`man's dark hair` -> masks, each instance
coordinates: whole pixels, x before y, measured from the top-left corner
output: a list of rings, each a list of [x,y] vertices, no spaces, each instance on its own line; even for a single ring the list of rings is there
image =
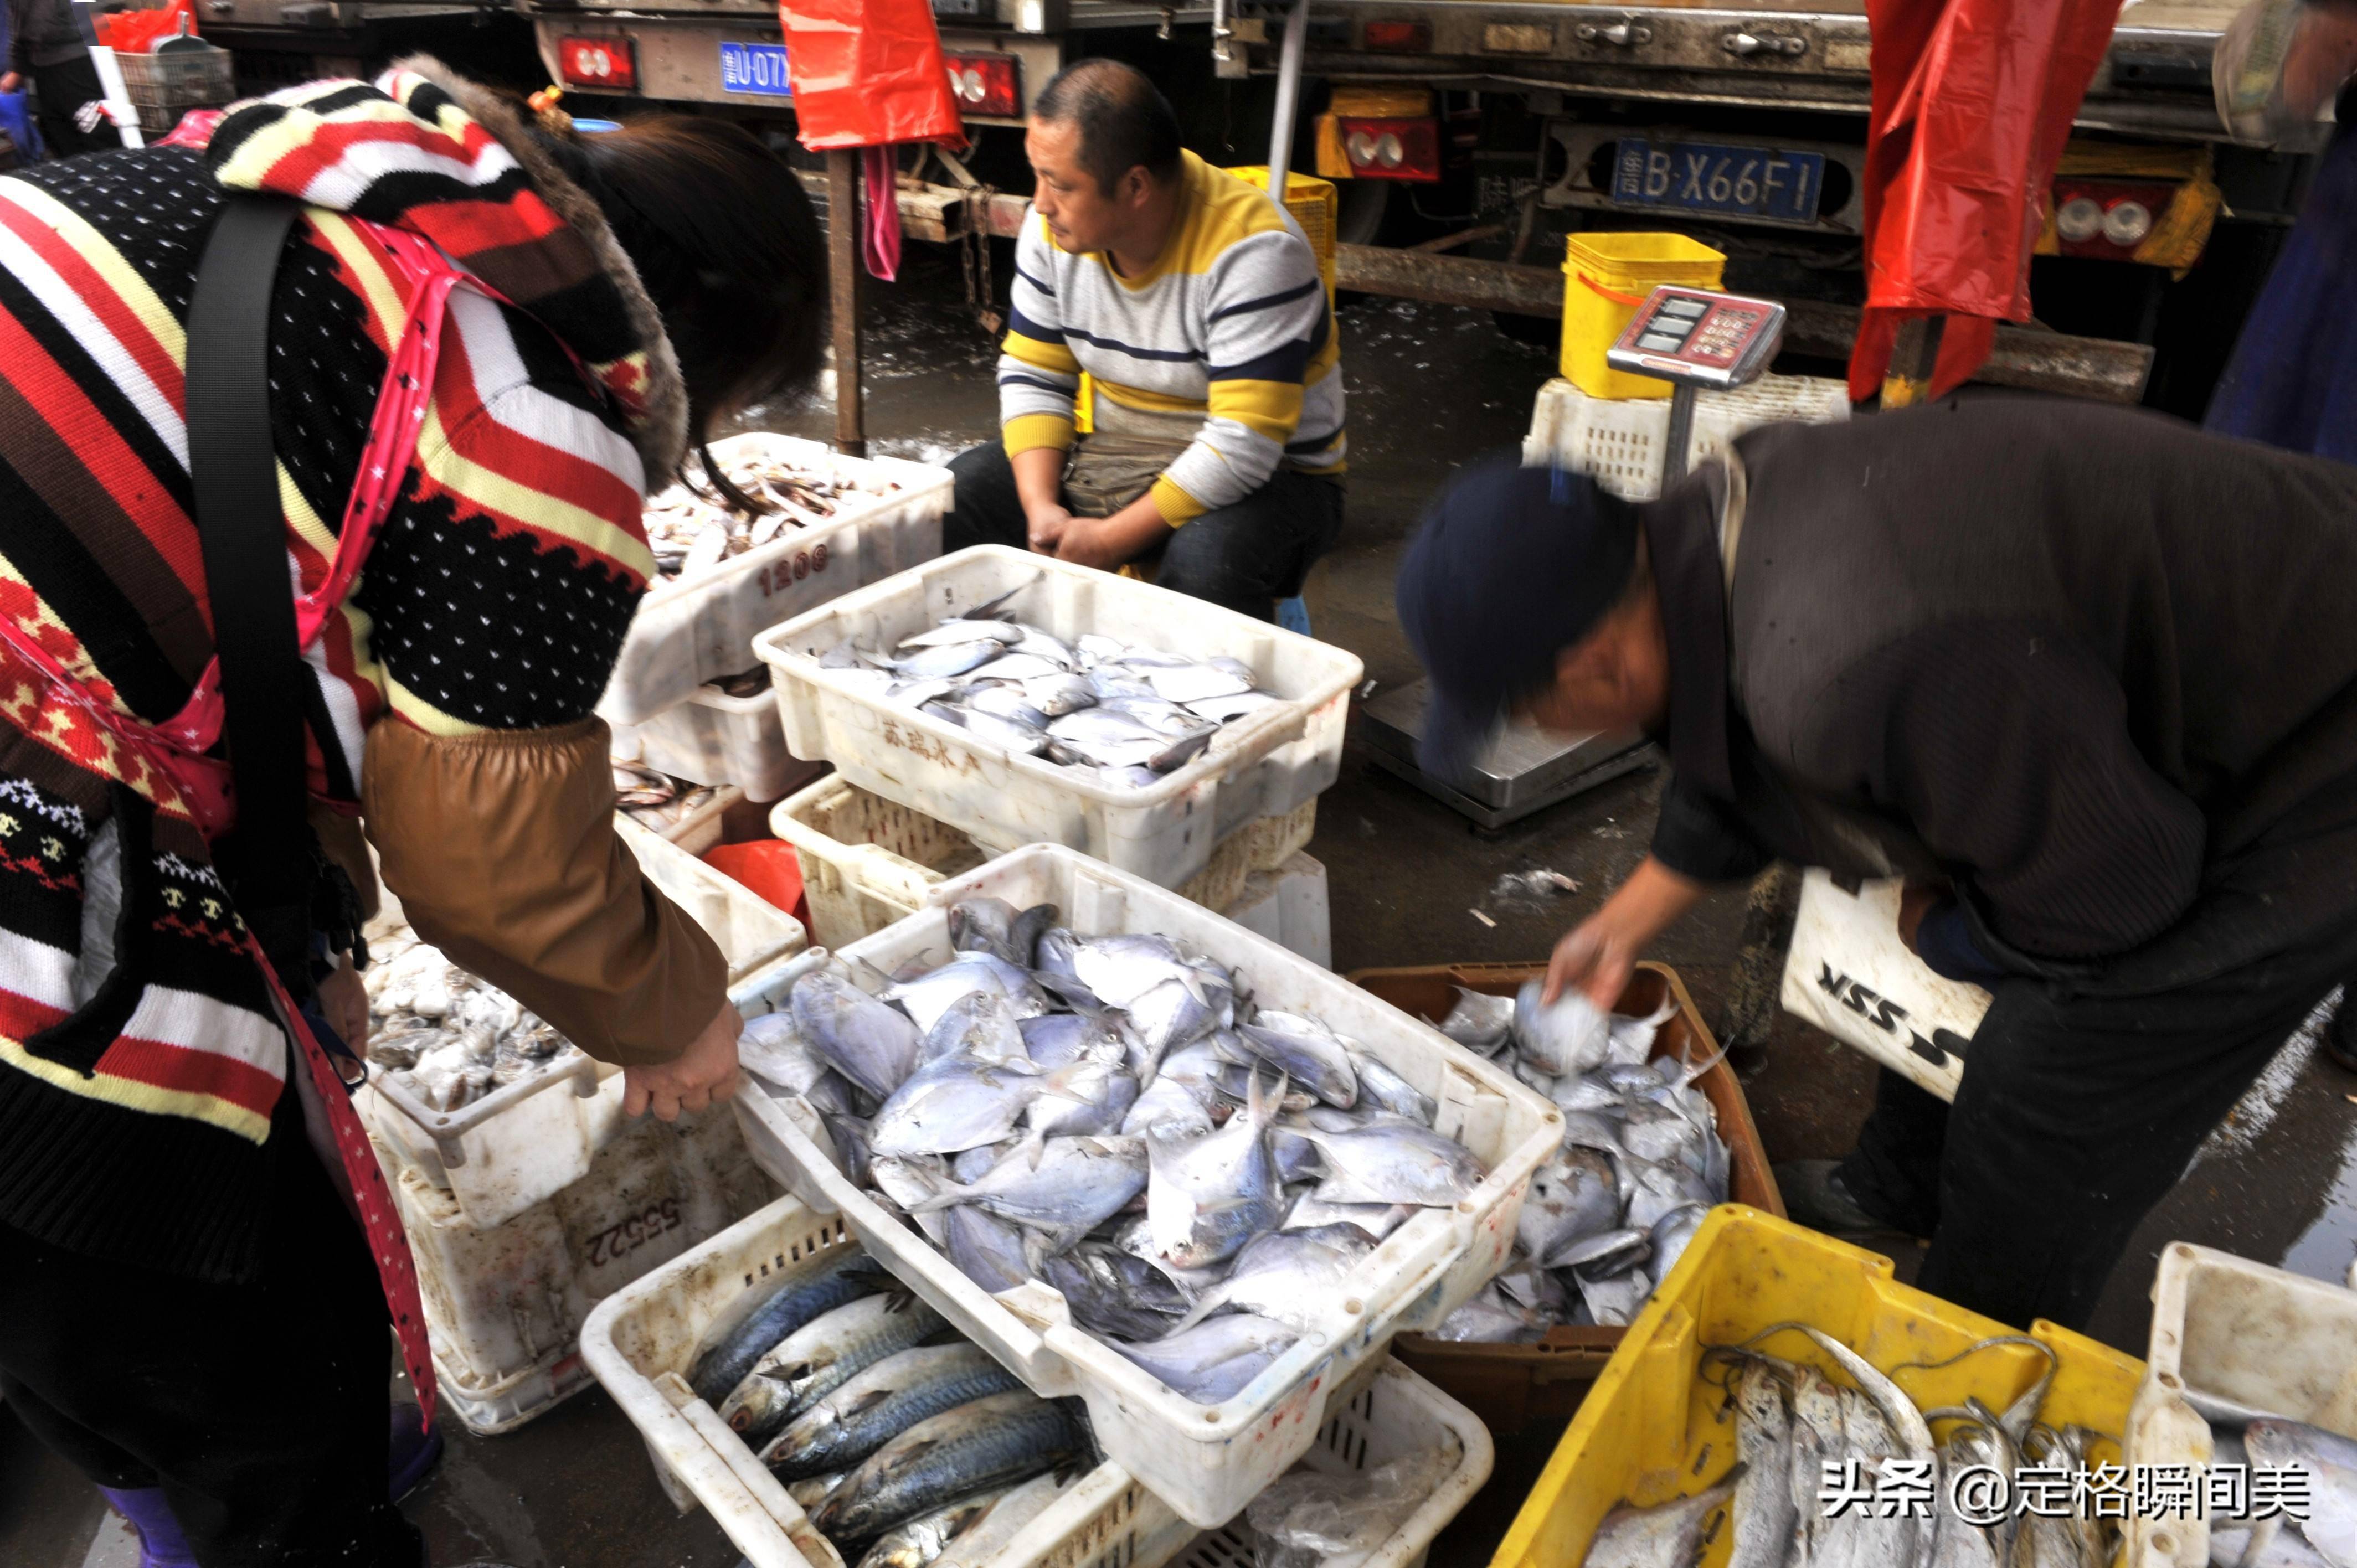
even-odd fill
[[[1075,124],[1079,133],[1079,161],[1100,190],[1108,195],[1131,167],[1143,166],[1157,183],[1176,178],[1183,164],[1179,124],[1170,103],[1146,75],[1124,62],[1094,58],[1069,66],[1051,78],[1037,97],[1031,114],[1038,120]]]

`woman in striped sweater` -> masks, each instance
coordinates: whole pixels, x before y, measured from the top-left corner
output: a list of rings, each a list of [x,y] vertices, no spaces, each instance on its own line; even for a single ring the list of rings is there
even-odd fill
[[[532,122],[423,59],[378,81],[315,83],[231,110],[209,143],[89,156],[0,179],[0,1391],[27,1424],[91,1475],[142,1529],[148,1563],[417,1564],[421,1543],[391,1505],[384,1353],[369,1326],[390,1315],[431,1409],[414,1284],[382,1178],[323,1056],[292,1047],[181,773],[124,736],[182,713],[212,656],[215,618],[193,522],[183,375],[189,297],[212,225],[235,192],[275,193],[304,204],[275,271],[267,363],[288,573],[300,594],[327,577],[389,361],[427,256],[483,285],[454,290],[414,457],[359,579],[309,648],[308,794],[324,856],[373,895],[361,824],[419,934],[514,994],[594,1057],[624,1066],[631,1112],[696,1110],[735,1086],[737,1020],[713,943],[648,884],[613,835],[607,728],[591,714],[653,564],[639,520],[643,492],[673,477],[721,413],[810,381],[822,340],[816,223],[792,172],[743,131],[710,121],[650,121],[594,139]],[[349,1036],[367,1020],[349,963],[320,983],[317,1010]]]

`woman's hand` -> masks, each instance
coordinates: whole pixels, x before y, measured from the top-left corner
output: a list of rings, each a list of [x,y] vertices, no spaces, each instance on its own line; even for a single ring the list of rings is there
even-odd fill
[[[1599,1008],[1609,1009],[1619,1001],[1638,961],[1657,936],[1703,897],[1702,885],[1675,873],[1650,855],[1597,912],[1560,940],[1552,956],[1541,1001],[1550,1005],[1567,989],[1577,989]]]
[[[699,1112],[728,1099],[742,1084],[737,1048],[743,1021],[733,1005],[727,1004],[675,1060],[657,1066],[624,1068],[624,1110],[634,1118],[651,1109],[657,1119],[671,1122],[683,1112]]]

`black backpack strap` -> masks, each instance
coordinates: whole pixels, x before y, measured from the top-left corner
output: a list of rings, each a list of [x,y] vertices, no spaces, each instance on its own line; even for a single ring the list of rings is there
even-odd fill
[[[317,850],[307,825],[303,731],[317,687],[300,655],[270,411],[267,344],[275,272],[300,204],[285,199],[239,195],[226,204],[202,256],[188,317],[185,406],[190,475],[225,708],[224,734],[233,777],[236,826],[217,848],[216,861],[230,878],[236,907],[296,996],[308,995],[312,897]]]

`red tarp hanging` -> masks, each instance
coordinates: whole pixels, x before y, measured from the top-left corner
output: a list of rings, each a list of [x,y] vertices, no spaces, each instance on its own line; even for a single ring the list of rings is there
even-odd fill
[[[1872,101],[1863,193],[1867,304],[1850,364],[1850,396],[1870,400],[1880,388],[1900,320],[1939,313],[1948,315],[1932,388],[1935,397],[1964,381],[1987,357],[1997,320],[2029,318],[2029,261],[2041,225],[2041,202],[2092,74],[2104,57],[2118,11],[2118,0],[1867,0],[1871,40]]]
[[[802,145],[815,151],[938,140],[960,147],[965,141],[929,0],[780,0],[780,15],[786,39],[788,68]]]

